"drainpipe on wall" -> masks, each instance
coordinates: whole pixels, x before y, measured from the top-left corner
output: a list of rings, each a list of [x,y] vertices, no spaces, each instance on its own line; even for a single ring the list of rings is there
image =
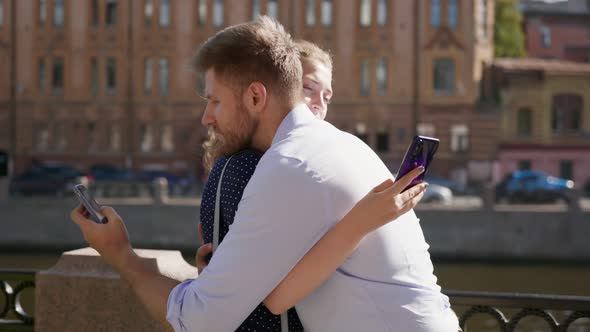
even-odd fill
[[[135,129],[134,112],[133,77],[133,22],[133,13],[132,0],[128,0],[128,21],[127,26],[128,40],[127,61],[128,59],[127,68],[127,84],[128,86],[126,108],[127,108],[126,121],[127,126],[121,126],[120,128],[123,129],[127,127],[127,154],[125,157],[125,167],[132,169],[134,165]]]
[[[420,76],[420,64],[421,60],[420,45],[420,5],[421,1],[414,1],[414,52],[415,56],[413,72],[414,74],[414,84],[413,107],[413,122],[412,135],[417,135],[417,126],[420,120]]]
[[[16,52],[17,54],[16,21],[16,6],[18,1],[14,0],[10,2],[11,10],[11,22],[10,26],[11,30],[10,50],[11,54],[10,82],[10,124],[11,128],[10,145],[10,150],[8,176],[11,177],[16,170],[17,138],[17,111],[16,107],[17,73],[17,59]]]

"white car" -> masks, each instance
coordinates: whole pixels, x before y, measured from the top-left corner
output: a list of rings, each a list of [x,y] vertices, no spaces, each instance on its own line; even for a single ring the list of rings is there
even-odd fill
[[[433,203],[450,204],[453,199],[453,194],[450,188],[435,184],[429,184],[423,197],[422,202]]]

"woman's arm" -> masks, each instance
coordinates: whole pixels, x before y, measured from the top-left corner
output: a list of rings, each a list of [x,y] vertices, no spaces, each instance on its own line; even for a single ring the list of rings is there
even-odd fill
[[[323,283],[344,261],[355,249],[363,237],[372,231],[399,217],[417,205],[422,197],[428,184],[422,183],[400,193],[415,178],[423,172],[423,168],[416,168],[398,181],[394,183],[390,178],[376,187],[357,203],[349,213],[316,243],[314,247],[305,255],[281,282],[267,297],[264,302],[268,309],[275,314],[279,314],[292,307]]]

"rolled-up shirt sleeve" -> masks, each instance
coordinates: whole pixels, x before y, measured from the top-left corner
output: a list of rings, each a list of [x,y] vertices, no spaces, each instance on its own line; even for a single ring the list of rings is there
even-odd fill
[[[324,186],[318,186],[323,181],[313,176],[303,162],[292,158],[280,157],[267,153],[262,159],[245,190],[239,205],[235,220],[225,238],[216,251],[209,265],[197,279],[184,282],[175,287],[169,296],[167,310],[167,321],[178,331],[234,331],[278,284],[301,258],[325,233],[333,222],[329,221],[325,214],[326,192]]]

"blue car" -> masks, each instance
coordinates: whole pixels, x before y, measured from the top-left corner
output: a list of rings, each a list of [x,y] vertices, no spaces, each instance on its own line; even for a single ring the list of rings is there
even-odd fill
[[[11,182],[9,191],[12,196],[33,195],[49,195],[62,196],[72,194],[73,186],[78,183],[88,181],[88,178],[80,171],[68,165],[62,164],[37,164],[33,165],[21,174],[13,178]]]
[[[97,164],[92,166],[91,165],[89,172],[95,181],[131,181],[135,179],[135,175],[132,171],[128,169],[122,168],[107,164]]]
[[[496,186],[495,195],[496,202],[506,201],[510,203],[543,203],[563,201],[568,202],[572,199],[574,184],[573,180],[564,179],[551,176],[539,171],[524,170],[514,172],[508,176]]]

